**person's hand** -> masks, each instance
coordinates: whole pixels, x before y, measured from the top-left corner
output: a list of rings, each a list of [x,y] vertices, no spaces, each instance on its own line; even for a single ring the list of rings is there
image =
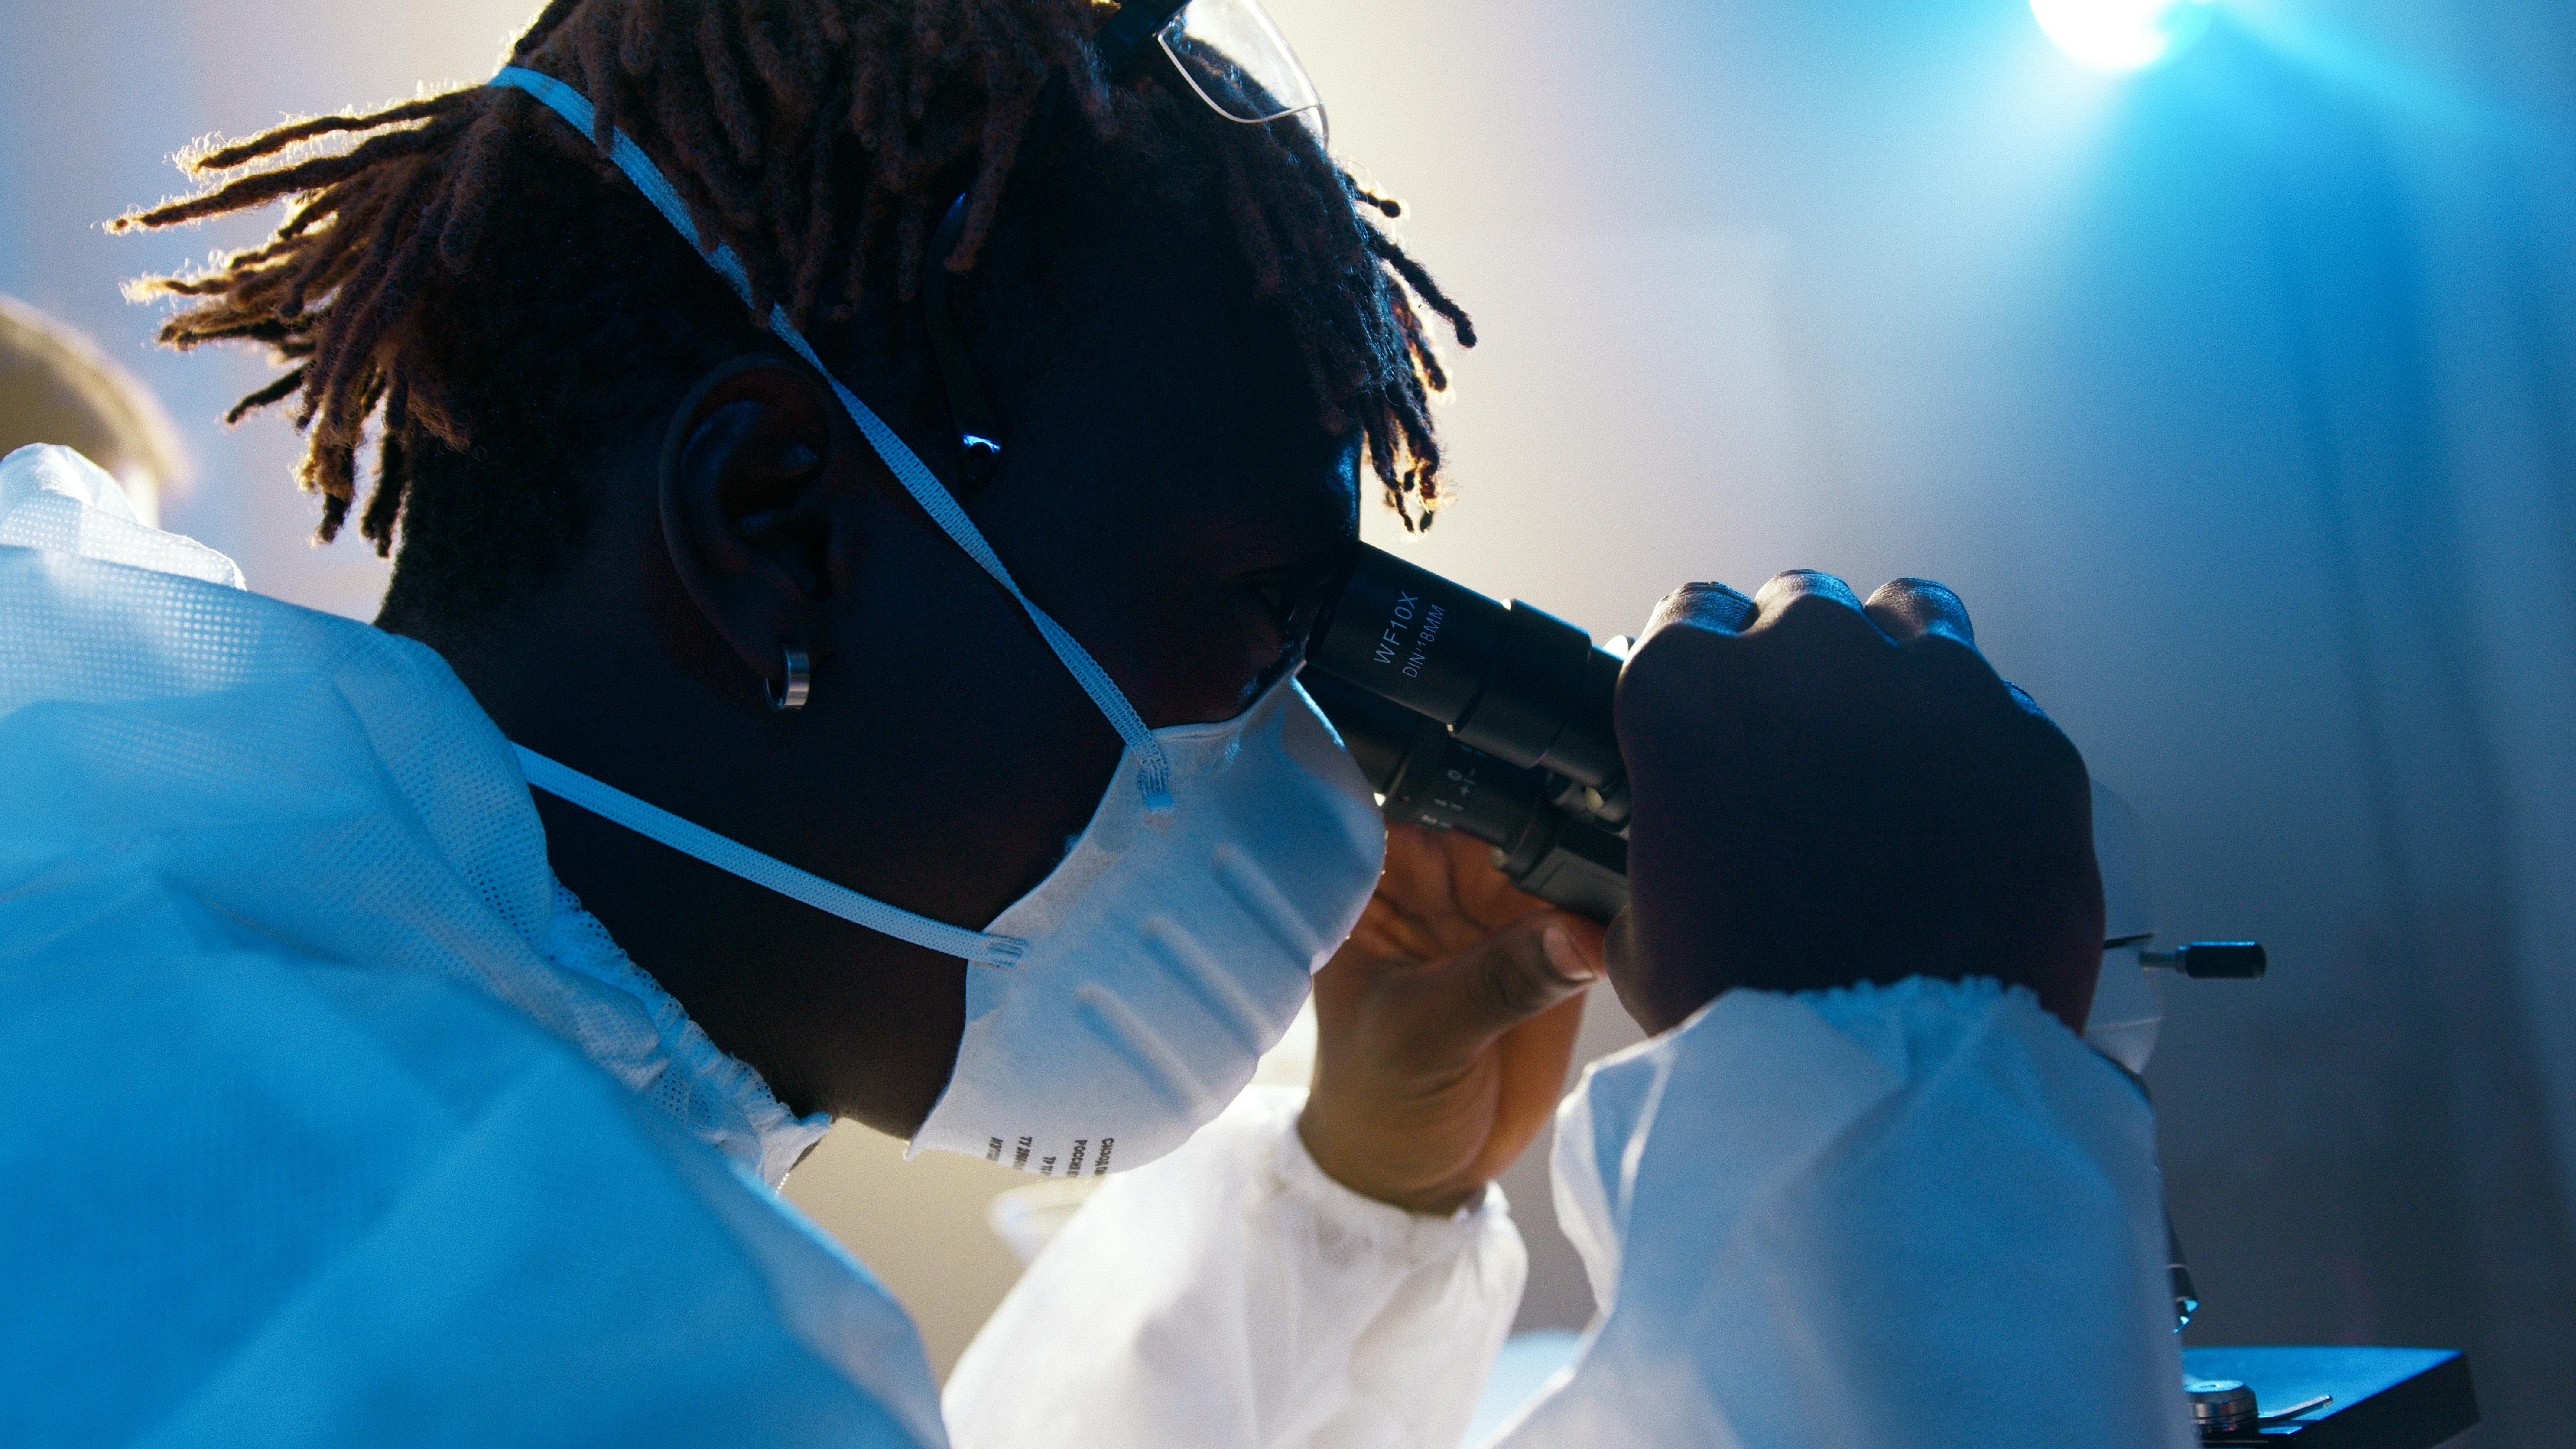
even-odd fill
[[[2091,844],[2089,779],[2077,750],[2026,695],[1999,678],[1977,650],[1965,606],[1943,585],[1913,579],[1888,583],[1864,605],[1839,578],[1803,570],[1777,576],[1750,600],[1719,584],[1690,585],[1663,599],[1619,679],[1615,720],[1633,791],[1630,849],[1632,907],[1614,926],[1609,968],[1622,1000],[1649,1031],[1664,1031],[1730,986],[1799,990],[1920,975],[1952,979],[1981,975],[2032,988],[2050,1011],[2081,1031],[2099,964],[2104,904]]]
[[[1463,835],[1391,824],[1384,875],[1355,932],[1315,980],[1318,1040],[1314,1085],[1298,1128],[1309,1151],[1328,1175],[1362,1194],[1419,1212],[1445,1215],[1467,1204],[1528,1146],[1561,1097],[1588,983],[1601,974],[1601,928],[1518,892],[1490,862],[1488,846]]]

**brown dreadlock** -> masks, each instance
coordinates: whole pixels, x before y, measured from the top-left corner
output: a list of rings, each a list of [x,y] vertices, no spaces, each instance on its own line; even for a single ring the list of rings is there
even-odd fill
[[[1051,112],[1106,146],[1151,115],[1199,104],[1172,85],[1107,86],[1089,48],[1099,13],[1085,0],[552,0],[512,49],[512,62],[562,78],[594,102],[598,136],[583,139],[519,90],[472,87],[363,114],[312,117],[183,160],[211,189],[115,221],[114,228],[170,226],[292,199],[272,238],[205,271],[142,285],[195,300],[165,322],[162,341],[181,349],[226,339],[266,344],[290,369],[236,405],[227,421],[294,396],[307,447],[300,479],[324,499],[319,537],[334,538],[357,503],[358,455],[372,418],[379,434],[374,484],[359,531],[387,554],[402,523],[405,573],[542,573],[579,525],[579,503],[550,479],[604,423],[642,417],[747,338],[776,301],[812,336],[902,314],[879,294],[910,298],[937,213],[962,190],[970,201],[951,269],[973,266],[1052,88]],[[1388,501],[1414,527],[1442,500],[1426,395],[1446,382],[1413,299],[1447,320],[1462,346],[1475,341],[1468,319],[1362,208],[1396,216],[1397,206],[1362,189],[1294,124],[1247,128],[1219,123],[1189,131],[1196,162],[1222,179],[1223,212],[1261,304],[1287,320],[1329,432],[1355,428]],[[589,144],[621,127],[658,161],[708,237],[732,244],[756,292],[749,314]]]

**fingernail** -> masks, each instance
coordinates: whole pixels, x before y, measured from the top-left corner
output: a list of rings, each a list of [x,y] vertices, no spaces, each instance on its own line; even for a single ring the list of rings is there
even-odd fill
[[[1567,932],[1561,926],[1549,926],[1542,931],[1542,947],[1551,969],[1562,978],[1573,983],[1587,983],[1597,978],[1599,970],[1578,955]]]

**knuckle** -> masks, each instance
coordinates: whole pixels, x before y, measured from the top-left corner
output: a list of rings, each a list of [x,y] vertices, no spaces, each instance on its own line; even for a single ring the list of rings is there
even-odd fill
[[[2082,789],[2089,799],[2090,787],[2089,769],[2080,750],[2065,732],[2032,705],[2028,717],[2038,736],[2036,748],[2045,768],[2055,773],[2062,782]]]
[[[1811,590],[1786,594],[1766,603],[1761,622],[1753,632],[1771,634],[1783,640],[1821,640],[1845,645],[1861,641],[1883,644],[1889,642],[1846,589],[1838,592]]]
[[[1754,610],[1753,600],[1722,582],[1700,581],[1685,584],[1671,591],[1658,601],[1649,621],[1649,632],[1675,624],[1686,624],[1732,632],[1741,627],[1750,617]]]
[[[1693,583],[1670,592],[1656,604],[1629,655],[1632,661],[1658,645],[1679,639],[1709,639],[1733,637],[1750,624],[1756,612],[1751,600],[1722,583]]]
[[[1515,1020],[1535,1013],[1547,1004],[1549,989],[1537,939],[1530,933],[1516,932],[1493,951],[1476,977],[1477,1004],[1497,1020]]]
[[[1927,631],[1899,645],[1899,653],[1935,680],[1941,688],[1972,695],[2012,689],[1995,672],[1991,664],[1974,645],[1948,632]]]
[[[1796,618],[1839,618],[1851,616],[1857,610],[1843,598],[1829,592],[1809,590],[1783,595],[1769,612],[1772,617],[1783,619]]]
[[[1900,622],[1905,634],[1943,633],[1953,635],[1973,645],[1973,627],[1967,609],[1957,593],[1935,580],[1907,577],[1890,580],[1873,594],[1865,607],[1871,614]]]
[[[1910,576],[1903,576],[1890,580],[1878,592],[1892,596],[1919,597],[1960,602],[1960,598],[1956,591],[1936,580]]]
[[[1816,569],[1792,569],[1776,574],[1755,596],[1755,603],[1767,610],[1776,603],[1785,604],[1803,598],[1818,597],[1841,603],[1854,610],[1860,608],[1860,601],[1848,584],[1838,576]]]
[[[1618,689],[1622,694],[1631,691],[1656,692],[1670,689],[1708,667],[1707,662],[1736,636],[1698,628],[1667,627],[1648,634],[1632,651],[1620,670]]]

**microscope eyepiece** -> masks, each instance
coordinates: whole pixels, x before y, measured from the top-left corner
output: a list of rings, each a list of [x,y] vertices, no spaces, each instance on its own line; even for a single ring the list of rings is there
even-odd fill
[[[1497,864],[1527,893],[1605,922],[1626,905],[1626,781],[1611,727],[1611,703],[1621,662],[1576,627],[1519,601],[1505,605],[1371,546],[1361,545],[1314,628],[1300,680],[1342,734],[1392,819],[1458,831],[1493,846]]]
[[[1621,661],[1594,645],[1585,631],[1522,601],[1503,604],[1372,546],[1360,545],[1335,597],[1319,619],[1308,646],[1309,665],[1444,724],[1463,743],[1517,766],[1543,769],[1611,796],[1625,779],[1612,727],[1612,701]]]

